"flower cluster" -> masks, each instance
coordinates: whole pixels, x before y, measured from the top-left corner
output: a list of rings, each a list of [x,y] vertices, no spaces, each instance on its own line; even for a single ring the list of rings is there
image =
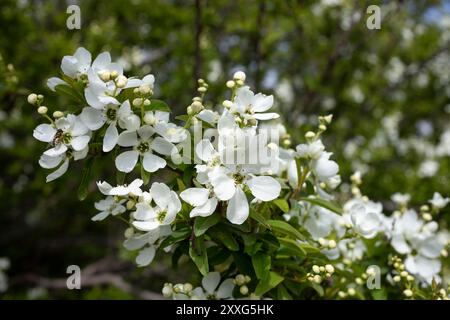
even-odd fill
[[[316,130],[306,132],[303,143],[293,147],[291,137],[274,111],[274,96],[254,92],[246,84],[246,74],[239,70],[225,85],[231,91],[218,111],[207,109],[206,96],[209,85],[200,78],[198,82],[198,94],[186,108],[186,114],[176,117],[184,123],[179,125],[170,121],[170,109],[163,101],[154,99],[155,79],[152,74],[139,79],[125,76],[120,65],[112,62],[109,53],[102,53],[92,63],[91,54],[81,47],[71,56],[64,57],[61,65],[62,77],[49,79],[48,87],[76,101],[78,109],[73,111],[54,111],[50,118],[42,95],[32,93],[27,99],[49,123],[38,125],[33,134],[35,138],[50,144],[38,161],[42,167],[56,170],[46,177],[49,182],[67,172],[70,160],[86,159],[88,170],[94,161],[99,161],[110,152],[118,172],[116,183],[98,180],[97,187],[105,197],[94,204],[99,213],[92,217],[92,221],[101,221],[109,217],[117,218],[126,224],[124,248],[136,252],[135,259],[139,267],[150,265],[159,249],[172,254],[175,266],[182,255],[187,255],[203,277],[202,286],[194,288],[191,284],[166,284],[163,291],[164,296],[176,299],[297,298],[310,289],[327,298],[347,298],[367,295],[363,282],[377,274],[376,268],[362,262],[377,249],[386,255],[376,263],[387,265],[385,275],[393,287],[403,277],[407,286],[400,291],[408,298],[422,295],[421,288],[444,281],[441,277],[441,258],[446,256],[449,236],[433,219],[450,201],[436,192],[428,205],[421,206],[420,213],[408,206],[410,195],[395,194],[392,199],[399,207],[389,216],[381,203],[372,201],[361,193],[362,174],[357,172],[351,176],[351,197],[341,194],[338,198],[335,190],[341,183],[339,167],[321,139],[333,119],[332,115],[319,116]],[[84,191],[90,179],[83,177],[79,190]],[[436,286],[431,286],[430,296],[437,297]],[[221,273],[229,277],[221,283]],[[395,262],[387,256],[399,256]]]

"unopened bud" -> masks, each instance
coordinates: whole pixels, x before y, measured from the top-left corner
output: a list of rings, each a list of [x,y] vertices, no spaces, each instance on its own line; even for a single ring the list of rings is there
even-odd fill
[[[117,77],[115,81],[116,82],[116,86],[119,88],[124,88],[127,84],[128,80],[125,76],[121,75]]]
[[[117,78],[119,74],[116,70],[113,70],[110,74],[110,78],[113,80]]]
[[[245,73],[241,71],[238,71],[234,73],[233,78],[236,81],[240,81],[244,82],[246,79],[246,75]]]
[[[234,88],[236,84],[235,83],[233,80],[230,80],[226,82],[226,87],[232,89],[230,88]]]
[[[239,290],[242,295],[247,295],[249,291],[248,287],[246,285],[242,285],[244,286],[241,286]]]
[[[27,99],[28,103],[33,105],[37,103],[38,98],[37,94],[33,93],[29,95],[28,95]]]
[[[141,98],[135,98],[132,103],[134,107],[135,106],[139,106],[142,105],[143,101],[143,99]]]
[[[47,113],[48,112],[48,108],[44,106],[42,106],[38,108],[37,111],[38,113],[42,115]]]
[[[64,116],[63,112],[59,111],[55,111],[54,113],[53,111],[53,118],[57,119],[62,117]]]
[[[99,71],[98,74],[101,80],[105,82],[109,81],[111,78],[111,73],[107,70],[101,70],[103,71]]]

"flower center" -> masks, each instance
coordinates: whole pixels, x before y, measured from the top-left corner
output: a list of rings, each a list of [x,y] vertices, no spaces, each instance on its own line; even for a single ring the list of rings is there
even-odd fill
[[[165,210],[163,210],[159,212],[157,218],[158,222],[161,223],[163,222],[167,214],[167,211]]]
[[[146,142],[142,142],[137,146],[137,150],[142,154],[148,152],[150,149],[150,145],[149,143],[145,141]]]
[[[245,178],[245,176],[240,173],[234,173],[233,176],[233,178],[236,184],[242,184],[244,182]]]
[[[69,133],[67,132],[63,134],[62,137],[62,142],[65,144],[70,144],[70,143],[72,139],[72,135]]]
[[[108,108],[106,112],[106,116],[108,120],[113,121],[115,121],[117,117],[117,110],[113,108]]]

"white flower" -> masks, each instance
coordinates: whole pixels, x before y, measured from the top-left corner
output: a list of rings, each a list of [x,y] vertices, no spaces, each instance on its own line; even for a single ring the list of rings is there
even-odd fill
[[[69,164],[70,159],[72,158],[76,161],[82,159],[83,159],[87,156],[89,149],[87,145],[83,150],[79,151],[72,151],[57,155],[53,156],[49,156],[45,154],[42,154],[39,160],[39,163],[42,168],[49,169],[53,169],[57,167],[57,169],[46,177],[46,182],[50,182],[60,177],[67,171]]]
[[[136,131],[125,131],[120,134],[118,140],[118,145],[125,147],[133,147],[133,151],[126,151],[117,156],[115,162],[117,169],[122,172],[131,172],[134,168],[140,155],[142,158],[142,165],[147,172],[154,172],[166,166],[166,161],[162,158],[152,153],[154,151],[164,155],[172,155],[176,149],[174,145],[161,137],[151,138],[154,134],[154,129],[148,125],[144,125]]]
[[[80,118],[83,122],[90,130],[95,131],[101,128],[105,123],[109,124],[103,139],[103,152],[110,152],[116,145],[118,140],[119,134],[117,129],[117,125],[123,129],[134,131],[140,127],[140,118],[132,112],[129,101],[127,100],[122,103],[120,107],[114,104],[107,105],[101,109],[97,109],[92,107],[84,107],[80,115]]]
[[[324,145],[320,139],[319,139],[315,141],[307,144],[300,144],[296,147],[297,155],[301,158],[315,159],[319,159],[325,149]]]
[[[194,207],[190,213],[190,217],[194,217],[199,216],[205,217],[211,215],[215,210],[217,206],[218,201],[216,197],[212,195],[210,190],[206,188],[189,188],[180,193],[180,197],[189,204]]]
[[[339,170],[339,166],[338,165],[335,161],[329,160],[331,153],[325,152],[323,152],[319,158],[313,162],[312,167],[312,169],[314,173],[320,181],[322,181],[326,182],[327,180],[336,176]]]
[[[169,121],[169,114],[168,112],[160,111],[146,111],[144,117],[144,122],[149,125],[154,126],[155,126],[161,122],[166,123],[170,122]]]
[[[139,267],[143,267],[149,265],[152,261],[155,255],[156,251],[156,242],[160,239],[166,236],[170,235],[171,231],[170,226],[161,226],[161,227],[154,229],[142,234],[136,234],[131,237],[125,241],[123,245],[127,250],[132,251],[140,249],[138,256],[136,258],[136,262]]]
[[[122,213],[126,211],[126,209],[122,204],[127,200],[123,199],[117,202],[115,201],[113,196],[108,196],[108,197],[95,203],[95,208],[101,212],[93,217],[92,216],[92,221],[99,221],[103,220],[110,215],[116,215]]]
[[[350,201],[344,206],[344,210],[346,210],[350,217],[352,224],[354,230],[363,237],[367,239],[371,239],[375,237],[379,233],[377,232],[383,231],[382,214],[382,205],[379,203],[375,203],[371,201],[366,202],[359,199],[355,199]]]
[[[434,192],[433,197],[429,202],[433,205],[432,206],[438,209],[443,209],[450,201],[450,200],[448,197],[444,198],[443,197],[440,193],[436,192]]]
[[[168,123],[163,121],[161,121],[155,125],[155,131],[160,135],[166,139],[168,141],[172,143],[179,143],[183,141],[187,138],[187,130],[172,123]]]
[[[81,47],[76,50],[73,56],[64,56],[61,63],[61,69],[64,74],[74,79],[78,79],[82,77],[87,75],[87,73],[91,66],[91,55],[89,51],[82,47]]]
[[[277,118],[280,116],[276,113],[264,113],[268,110],[273,106],[273,95],[267,96],[261,93],[255,95],[247,85],[238,89],[236,95],[235,99],[232,106],[231,105],[230,112],[233,114],[237,114],[246,119],[268,120]]]
[[[391,244],[398,253],[407,255],[405,262],[406,270],[421,277],[430,284],[432,278],[440,271],[441,265],[439,258],[441,250],[443,249],[447,241],[446,235],[436,233],[438,226],[436,222],[430,222],[425,224],[418,216],[414,210],[408,210],[402,215],[394,220],[394,225],[392,233]]]
[[[132,216],[137,220],[133,222],[133,226],[137,229],[143,231],[149,231],[157,228],[163,225],[170,225],[175,219],[176,215],[181,209],[181,203],[177,194],[166,185],[162,183],[155,182],[152,185],[149,193],[144,193],[141,201],[136,204],[136,210]],[[157,205],[154,207],[150,206],[152,201]]]
[[[231,299],[233,298],[232,294],[233,294],[234,285],[232,279],[227,279],[220,284],[221,277],[219,272],[209,272],[202,280],[202,286],[204,290],[203,295],[198,289],[195,293],[196,297],[200,300],[204,300]]]
[[[391,196],[391,200],[400,205],[405,205],[410,201],[411,197],[409,194],[406,194],[396,193]]]
[[[134,181],[129,184],[121,185],[114,187],[112,187],[109,183],[102,181],[104,182],[97,182],[97,185],[101,193],[105,195],[118,196],[142,196],[142,191],[140,187],[143,185],[143,180],[139,179],[135,179]]]
[[[60,155],[66,152],[69,147],[76,151],[80,151],[86,148],[90,139],[90,134],[89,130],[77,116],[70,114],[67,117],[56,120],[54,126],[47,124],[41,124],[34,130],[33,135],[37,140],[50,143],[52,144],[53,148],[46,150],[44,154],[52,157]]]

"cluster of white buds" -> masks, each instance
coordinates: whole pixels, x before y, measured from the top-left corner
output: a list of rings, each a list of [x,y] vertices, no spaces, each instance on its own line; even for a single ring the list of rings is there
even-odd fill
[[[170,283],[165,283],[163,289],[162,288],[162,293],[165,298],[169,298],[173,297],[174,294],[182,294],[188,296],[190,296],[194,288],[193,288],[192,284],[188,283],[182,284],[176,284],[174,285]]]
[[[306,275],[308,280],[315,283],[320,284],[324,278],[330,278],[335,271],[335,269],[332,264],[327,264],[323,266],[314,265],[312,266],[312,270],[313,272]]]
[[[196,115],[197,114],[204,110],[204,106],[201,97],[194,97],[191,104],[187,107],[187,114],[190,116]]]
[[[335,240],[333,239],[328,240],[328,239],[323,238],[319,238],[318,241],[321,246],[324,247],[331,249],[332,249],[336,248],[337,244]]]
[[[397,256],[394,256],[390,259],[389,264],[393,266],[394,270],[394,274],[393,278],[392,278],[394,282],[399,283],[403,280],[406,282],[410,283],[414,281],[416,279],[410,273],[405,270],[405,266],[402,260],[402,259]]]
[[[430,207],[427,205],[423,205],[420,207],[420,211],[422,219],[427,222],[431,221],[433,219],[432,215],[430,211]]]
[[[247,275],[239,274],[238,275],[237,274],[233,280],[233,282],[234,284],[239,287],[239,291],[242,295],[246,296],[249,294],[249,290],[247,286],[248,282],[249,284],[251,280],[251,277]]]
[[[333,116],[334,115],[330,114],[325,116],[320,116],[318,117],[319,125],[319,132],[321,133],[327,130],[327,125],[331,124],[333,117]]]

